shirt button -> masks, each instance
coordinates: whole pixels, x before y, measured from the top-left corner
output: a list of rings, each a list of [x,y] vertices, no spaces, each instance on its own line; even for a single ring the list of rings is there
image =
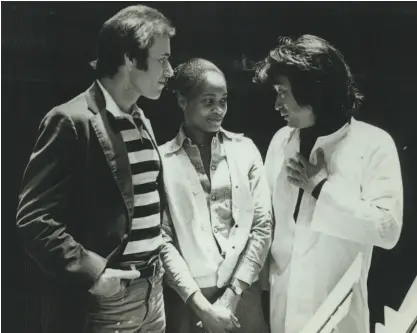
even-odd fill
[[[237,225],[236,223],[235,228],[238,228],[238,224]]]
[[[217,198],[216,195],[212,195],[211,199],[214,200],[218,199]]]
[[[214,233],[217,233],[218,231],[218,229],[216,225],[213,229]]]
[[[127,240],[129,236],[127,235],[129,234],[124,234],[122,238],[124,242],[126,240]]]
[[[212,171],[216,170],[216,166],[214,165],[212,165],[211,168],[211,170],[214,170]]]

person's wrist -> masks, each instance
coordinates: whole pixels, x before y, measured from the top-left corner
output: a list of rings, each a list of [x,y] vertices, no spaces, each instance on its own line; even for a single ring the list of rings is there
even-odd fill
[[[236,292],[236,289],[231,286],[228,286],[226,289],[223,297],[228,300],[231,301],[235,300],[236,299],[240,299],[241,295],[241,292]]]
[[[212,315],[213,311],[211,303],[207,301],[207,300],[199,290],[198,290],[191,296],[188,303],[197,315],[199,317],[203,319],[203,320]]]
[[[306,192],[310,193],[314,192],[313,191],[316,187],[319,184],[328,177],[328,174],[326,169],[321,169],[317,174],[310,178],[308,185],[305,190]]]
[[[228,287],[230,289],[237,295],[240,296],[250,287],[250,285],[236,278],[233,278]]]

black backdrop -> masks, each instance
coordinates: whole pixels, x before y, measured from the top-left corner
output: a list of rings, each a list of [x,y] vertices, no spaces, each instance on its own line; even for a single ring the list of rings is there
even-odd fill
[[[396,142],[402,165],[405,198],[404,225],[401,238],[397,246],[390,251],[375,249],[369,280],[369,294],[372,322],[383,320],[383,304],[397,309],[416,275],[417,234],[416,217],[417,182],[415,162],[417,140],[416,129],[417,113],[415,101],[417,66],[416,34],[417,28],[417,7],[415,3],[364,2],[360,3],[330,2],[267,3],[257,2],[158,2],[147,4],[159,9],[172,20],[177,29],[177,36],[172,40],[173,65],[193,56],[204,57],[213,61],[226,72],[229,86],[229,112],[224,124],[227,129],[244,133],[251,137],[264,155],[272,136],[284,123],[273,109],[274,94],[251,83],[251,72],[236,69],[233,64],[244,55],[250,59],[259,60],[275,45],[278,36],[311,33],[328,39],[344,54],[365,96],[365,102],[357,118],[374,124],[388,131]],[[35,3],[15,3],[2,3],[2,199],[2,310],[3,327],[23,333],[26,320],[33,324],[30,333],[38,333],[36,308],[39,304],[32,294],[32,277],[26,276],[22,251],[17,242],[14,226],[18,192],[23,171],[37,135],[37,127],[44,114],[55,105],[66,101],[87,88],[95,77],[87,63],[95,58],[95,41],[102,22],[128,4],[120,2],[92,3],[39,2]],[[139,104],[153,123],[158,141],[162,143],[174,137],[181,120],[180,110],[176,109],[172,95],[164,94],[159,101],[140,100]]]

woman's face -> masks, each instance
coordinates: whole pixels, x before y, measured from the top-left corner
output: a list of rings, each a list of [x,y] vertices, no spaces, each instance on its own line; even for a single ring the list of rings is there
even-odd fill
[[[192,128],[204,132],[217,132],[220,128],[227,111],[227,85],[223,75],[214,71],[210,71],[205,74],[204,81],[200,83],[200,86],[196,88],[197,90],[193,95],[193,96],[187,99],[182,99],[183,106],[185,119],[185,123]]]

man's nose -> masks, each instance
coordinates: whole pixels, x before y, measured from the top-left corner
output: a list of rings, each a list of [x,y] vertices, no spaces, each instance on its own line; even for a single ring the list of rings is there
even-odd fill
[[[164,75],[168,78],[172,77],[174,73],[173,70],[173,69],[169,61],[168,61],[165,69],[164,70]]]
[[[275,110],[279,111],[278,110],[282,107],[282,102],[279,96],[277,96],[275,102]]]

